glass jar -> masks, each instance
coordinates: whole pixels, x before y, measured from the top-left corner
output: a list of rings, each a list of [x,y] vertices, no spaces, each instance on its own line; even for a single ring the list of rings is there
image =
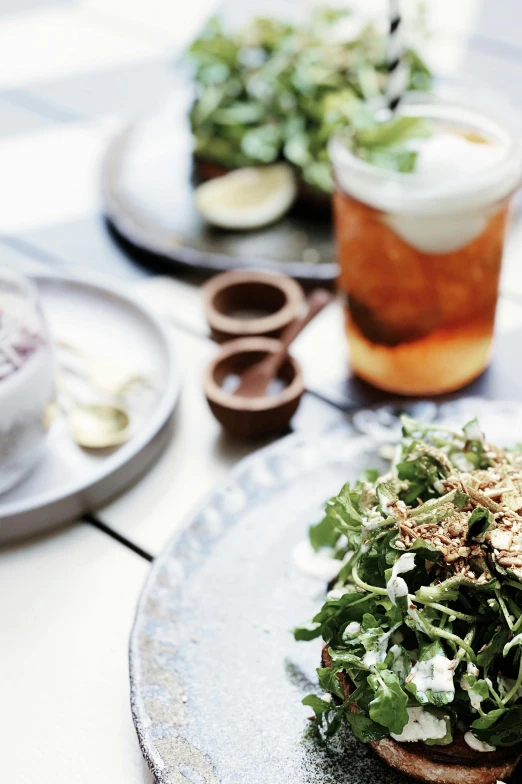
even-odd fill
[[[330,146],[336,184],[334,199],[335,228],[339,268],[339,288],[345,298],[346,329],[353,369],[361,378],[388,392],[411,395],[438,394],[458,389],[478,376],[488,364],[492,342],[506,223],[512,195],[520,183],[522,168],[521,149],[517,137],[499,123],[473,109],[424,97],[406,101],[400,110],[401,114],[431,119],[434,132],[428,163],[412,173],[402,173],[377,167],[358,158],[342,138],[333,139]],[[450,143],[451,153],[441,148],[441,138],[454,135],[458,142]],[[458,154],[465,143],[476,150]]]
[[[48,332],[39,304],[37,290],[29,279],[5,267],[0,267],[0,493],[5,492],[23,478],[41,457],[44,449],[47,431],[46,414],[48,406],[54,398],[54,369],[52,349]]]

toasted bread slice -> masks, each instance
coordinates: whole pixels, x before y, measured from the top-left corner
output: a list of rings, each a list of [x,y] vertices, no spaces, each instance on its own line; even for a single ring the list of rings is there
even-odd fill
[[[428,784],[495,784],[498,780],[502,781],[512,775],[522,755],[522,749],[520,745],[498,749],[493,752],[482,753],[472,750],[465,742],[463,733],[458,732],[453,743],[445,746],[431,746],[421,742],[401,743],[389,738],[370,743],[372,748],[387,764],[401,772]],[[343,673],[338,675],[342,690],[346,697],[350,695],[352,688],[351,680]],[[331,658],[325,645],[322,652],[322,662],[324,667],[331,667]],[[349,708],[357,712],[357,705]]]
[[[297,182],[297,206],[305,209],[309,208],[318,209],[327,213],[331,210],[331,197],[314,189],[298,177]],[[197,179],[204,181],[225,175],[232,170],[220,164],[194,156],[194,168]]]

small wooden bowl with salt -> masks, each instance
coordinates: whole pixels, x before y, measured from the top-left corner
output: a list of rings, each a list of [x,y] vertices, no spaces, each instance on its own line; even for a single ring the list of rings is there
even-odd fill
[[[302,330],[331,301],[331,293],[322,289],[315,289],[307,299],[307,310],[287,326],[279,340],[265,337],[245,337],[225,343],[206,371],[204,381],[205,394],[211,410],[227,432],[236,437],[247,439],[267,437],[279,434],[286,429],[298,406],[305,388],[302,371],[298,362],[288,354],[289,345]]]

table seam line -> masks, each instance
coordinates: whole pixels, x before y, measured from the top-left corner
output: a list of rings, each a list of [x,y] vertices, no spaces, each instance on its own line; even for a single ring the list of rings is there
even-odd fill
[[[155,558],[152,554],[114,529],[109,526],[92,513],[88,512],[81,517],[80,521],[90,525],[107,535],[148,562],[152,562]]]
[[[46,98],[42,98],[38,93],[31,90],[23,89],[17,90],[13,89],[0,92],[0,98],[15,107],[29,112],[40,118],[52,121],[59,125],[67,124],[72,122],[77,123],[92,123],[94,119],[87,115],[83,115],[68,109]]]

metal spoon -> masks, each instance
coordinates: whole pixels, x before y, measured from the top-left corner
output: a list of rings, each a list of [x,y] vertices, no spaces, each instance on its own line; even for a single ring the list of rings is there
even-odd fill
[[[100,404],[75,404],[73,408],[66,414],[70,430],[75,441],[80,447],[91,449],[99,449],[117,446],[128,440],[130,433],[130,418],[127,412],[121,408],[112,405]]]
[[[73,439],[80,447],[90,449],[99,449],[117,446],[128,440],[131,432],[131,419],[129,414],[123,407],[105,403],[87,403],[79,401],[71,392],[62,378],[58,377],[56,385],[59,394],[55,402],[55,412],[58,406],[66,417]]]

